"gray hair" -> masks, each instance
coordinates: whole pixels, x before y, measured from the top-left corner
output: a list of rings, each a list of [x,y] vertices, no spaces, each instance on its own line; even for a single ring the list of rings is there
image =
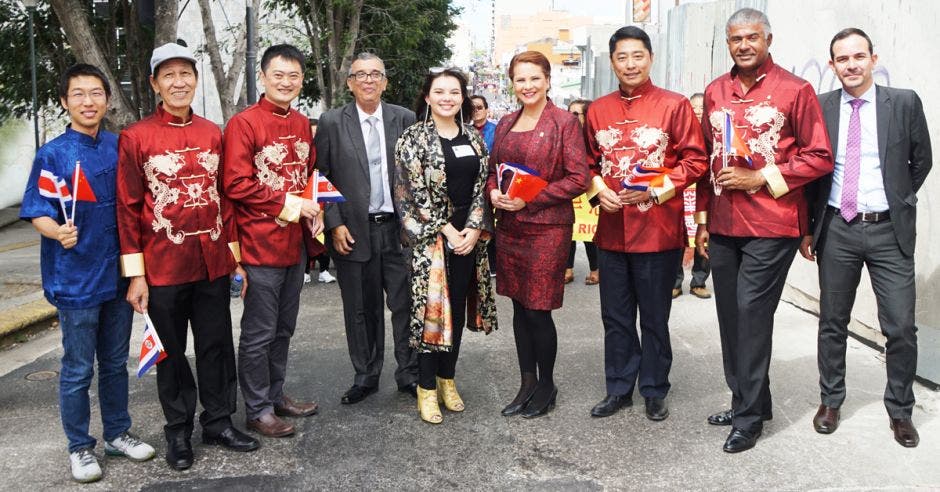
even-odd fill
[[[352,75],[351,66],[355,61],[361,61],[376,60],[382,65],[382,69],[384,72],[385,68],[384,61],[380,57],[373,53],[367,52],[361,52],[356,55],[350,66],[350,70],[349,74]]]
[[[765,36],[768,36],[772,33],[770,24],[766,14],[758,10],[750,8],[742,8],[731,15],[726,24],[726,32],[730,31],[733,26],[737,26],[749,24],[759,24],[762,26]]]

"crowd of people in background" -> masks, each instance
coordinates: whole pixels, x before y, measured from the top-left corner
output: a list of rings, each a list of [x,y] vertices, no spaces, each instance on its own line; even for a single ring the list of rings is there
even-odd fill
[[[38,150],[20,214],[41,233],[44,294],[59,310],[63,349],[59,404],[73,479],[85,483],[102,477],[89,430],[89,390],[96,358],[105,453],[144,462],[157,451],[130,432],[127,363],[133,311],[143,315],[163,345],[155,384],[165,419],[165,461],[176,471],[191,467],[197,399],[202,443],[241,452],[256,451],[263,440],[295,434],[294,420],[317,414],[319,404],[289,395],[284,385],[303,286],[317,261],[319,282],[333,282],[327,265],[335,263],[353,378],[339,403],[353,405],[377,392],[384,361],[386,305],[391,315],[397,389],[416,399],[419,419],[434,425],[467,407],[457,388],[457,365],[465,330],[489,334],[499,327],[495,295],[508,296],[519,372],[519,389],[500,414],[532,419],[551,413],[559,391],[554,376],[559,330],[551,313],[563,306],[565,284],[574,280],[573,200],[581,197],[600,209],[593,242],[584,242],[590,269],[584,283],[597,286],[604,339],[604,398],[589,410],[593,418],[610,417],[641,395],[648,420],[667,420],[672,350],[668,325],[673,299],[682,294],[684,252],[689,245],[683,193],[694,190],[696,232],[690,292],[698,298],[712,297],[705,284],[711,271],[729,405],[705,420],[731,428],[722,449],[733,454],[753,448],[773,413],[769,377],[774,316],[795,252],[819,264],[821,300],[818,344],[821,402],[812,426],[823,435],[837,430],[843,400],[847,327],[863,263],[870,271],[885,336],[888,379],[884,399],[894,437],[902,446],[915,447],[920,440],[912,419],[917,352],[913,254],[916,195],[932,165],[929,134],[920,100],[913,91],[876,86],[871,75],[878,58],[866,33],[854,27],[836,33],[830,45],[830,66],[843,87],[818,97],[810,84],[773,63],[771,26],[764,13],[746,7],[732,14],[724,28],[733,68],[690,98],[656,86],[649,76],[655,57],[648,34],[634,25],[618,29],[609,40],[610,65],[619,82],[617,90],[594,101],[575,100],[565,110],[552,103],[550,60],[535,50],[515,54],[507,70],[520,109],[492,123],[485,96],[469,94],[467,76],[457,68],[430,68],[412,110],[382,100],[388,82],[385,62],[373,52],[356,55],[345,80],[354,100],[310,120],[292,106],[303,87],[305,56],[293,45],[273,45],[263,53],[258,76],[265,90],[260,100],[226,122],[224,132],[191,109],[199,75],[192,51],[171,42],[152,51],[151,86],[161,101],[155,113],[114,135],[101,127],[112,90],[100,69],[80,63],[63,72],[57,94],[71,121],[63,134]],[[244,306],[236,348],[229,300],[235,275]],[[325,204],[307,192],[322,178],[337,188],[344,200]],[[232,421],[240,388],[245,411],[245,433]],[[188,334],[194,340],[195,374],[186,356]]]

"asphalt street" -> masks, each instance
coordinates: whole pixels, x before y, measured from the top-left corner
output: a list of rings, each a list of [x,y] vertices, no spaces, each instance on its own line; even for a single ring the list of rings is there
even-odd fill
[[[913,415],[922,439],[919,448],[905,449],[894,442],[882,401],[885,378],[883,356],[852,339],[848,352],[848,395],[839,431],[826,436],[815,433],[810,423],[818,402],[815,338],[817,318],[785,303],[778,309],[771,376],[775,412],[756,448],[733,456],[720,451],[729,428],[706,425],[705,416],[728,406],[730,399],[723,377],[714,302],[683,295],[674,302],[671,323],[674,358],[668,420],[654,423],[644,417],[642,399],[635,396],[636,405],[604,420],[589,417],[590,408],[604,396],[603,337],[596,286],[582,285],[587,263],[579,255],[575,283],[567,287],[565,306],[554,314],[560,337],[556,376],[559,392],[557,409],[542,419],[502,418],[498,412],[514,395],[519,386],[508,299],[499,298],[501,329],[488,336],[469,332],[464,338],[456,380],[468,410],[459,414],[445,412],[443,425],[433,426],[419,421],[414,399],[396,391],[390,336],[386,340],[386,365],[379,392],[356,405],[340,405],[340,396],[352,382],[337,284],[312,284],[303,289],[301,313],[291,349],[287,391],[295,398],[317,400],[322,408],[319,415],[295,421],[298,431],[294,438],[262,439],[263,447],[255,453],[240,454],[201,445],[197,425],[194,467],[184,472],[173,471],[164,463],[163,418],[157,398],[154,371],[139,380],[134,375],[143,321],[136,319],[129,366],[133,431],[157,448],[158,458],[141,464],[104,456],[102,442],[97,449],[105,475],[101,482],[82,487],[89,490],[206,490],[422,490],[426,489],[509,490],[870,490],[940,489],[938,394],[916,385],[918,404]],[[71,486],[66,446],[58,415],[57,378],[41,379],[45,371],[57,371],[61,350],[55,329],[0,354],[0,490],[62,489]],[[96,402],[92,407],[92,433],[100,438],[101,426]],[[244,427],[244,412],[240,401],[235,425]],[[231,305],[237,330],[241,301]]]

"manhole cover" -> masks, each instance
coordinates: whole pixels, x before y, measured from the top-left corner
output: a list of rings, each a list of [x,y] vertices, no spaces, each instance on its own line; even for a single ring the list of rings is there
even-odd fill
[[[52,379],[57,377],[58,373],[55,371],[36,371],[26,375],[25,379],[29,381],[43,381]]]

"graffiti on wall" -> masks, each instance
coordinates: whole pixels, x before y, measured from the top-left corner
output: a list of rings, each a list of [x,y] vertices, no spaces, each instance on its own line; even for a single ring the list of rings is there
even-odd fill
[[[814,58],[810,58],[799,71],[795,66],[791,68],[791,72],[809,82],[816,89],[817,93],[822,93],[831,91],[842,87],[839,81],[828,65],[828,60],[821,62]],[[873,77],[876,84],[890,87],[890,72],[885,66],[876,66],[873,72]]]

